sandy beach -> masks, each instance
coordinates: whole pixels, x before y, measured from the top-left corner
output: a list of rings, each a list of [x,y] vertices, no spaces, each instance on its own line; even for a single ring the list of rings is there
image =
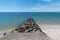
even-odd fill
[[[46,39],[51,40],[50,38],[45,35],[41,34],[43,33],[37,32],[33,32],[35,33],[9,33],[8,36],[4,37],[3,36],[0,40],[48,40]]]
[[[60,40],[59,36],[60,38],[60,25],[48,25],[50,24],[46,25],[41,24],[39,25],[43,31],[44,32],[51,38],[54,40]],[[9,34],[11,30],[7,30],[3,31],[0,31],[0,38],[4,37],[3,34],[3,33],[7,32],[5,33]]]
[[[48,24],[46,25],[47,24],[43,25],[41,24],[40,26],[45,33],[51,38],[54,40],[60,40],[60,25],[52,25]]]

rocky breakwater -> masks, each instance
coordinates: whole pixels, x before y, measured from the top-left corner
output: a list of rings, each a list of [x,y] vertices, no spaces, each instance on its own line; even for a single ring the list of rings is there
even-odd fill
[[[35,20],[31,18],[21,24],[17,26],[18,27],[10,32],[12,33],[8,34],[8,35],[6,33],[3,35],[7,35],[7,36],[4,37],[0,39],[1,40],[53,40],[45,34],[38,25],[35,21]]]

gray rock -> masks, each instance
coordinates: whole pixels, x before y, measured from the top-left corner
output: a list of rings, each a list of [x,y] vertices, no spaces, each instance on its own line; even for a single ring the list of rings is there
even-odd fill
[[[39,27],[35,21],[31,18],[29,19],[23,23],[19,25],[17,29],[15,29],[15,31],[22,32],[29,32],[38,31],[42,32],[41,28],[39,28]]]
[[[23,23],[16,27],[19,27],[15,29],[14,30],[4,37],[0,39],[1,40],[53,40],[45,34],[37,24],[31,17],[30,19],[29,19]],[[15,31],[17,32],[12,32]]]

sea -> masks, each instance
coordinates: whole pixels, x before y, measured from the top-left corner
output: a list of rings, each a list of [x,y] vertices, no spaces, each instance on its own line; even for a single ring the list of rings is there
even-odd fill
[[[33,18],[37,23],[42,24],[56,24],[60,25],[60,12],[0,12],[0,31],[9,29],[13,29],[17,27],[19,26],[17,25],[19,25],[25,21],[30,18]]]

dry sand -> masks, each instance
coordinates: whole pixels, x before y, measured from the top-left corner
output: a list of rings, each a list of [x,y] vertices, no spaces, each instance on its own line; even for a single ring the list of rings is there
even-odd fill
[[[0,40],[51,40],[48,36],[39,32],[35,32],[33,33],[11,33],[7,35],[6,36],[1,38]]]
[[[60,40],[60,25],[54,25],[46,24],[44,25],[40,24],[40,26],[45,33],[51,38],[54,40]]]
[[[2,36],[2,39],[1,37],[0,40],[19,40],[17,39],[22,40],[26,40],[24,39],[29,40],[27,39],[32,40],[30,39],[35,40],[41,40],[41,37],[42,39],[42,40],[46,38],[42,38],[43,37],[41,32],[40,34],[38,33],[33,33],[35,34],[30,33],[26,34],[27,33],[23,34],[25,33],[11,33],[7,31],[4,31],[8,33],[6,34],[9,36],[4,36],[4,38],[2,34],[1,36],[0,34],[0,37]],[[54,40],[60,40],[60,25],[51,25],[47,24],[49,25],[44,25],[40,24],[41,29],[49,36],[48,39],[49,37],[52,38]],[[2,33],[4,33],[3,31]],[[1,34],[1,31],[0,33]],[[36,34],[37,34],[37,35],[36,36]],[[23,35],[23,36],[22,37],[22,35]],[[40,36],[39,37],[39,35],[40,35]],[[46,37],[46,36],[45,35],[45,37]],[[9,39],[6,39],[7,38]]]

